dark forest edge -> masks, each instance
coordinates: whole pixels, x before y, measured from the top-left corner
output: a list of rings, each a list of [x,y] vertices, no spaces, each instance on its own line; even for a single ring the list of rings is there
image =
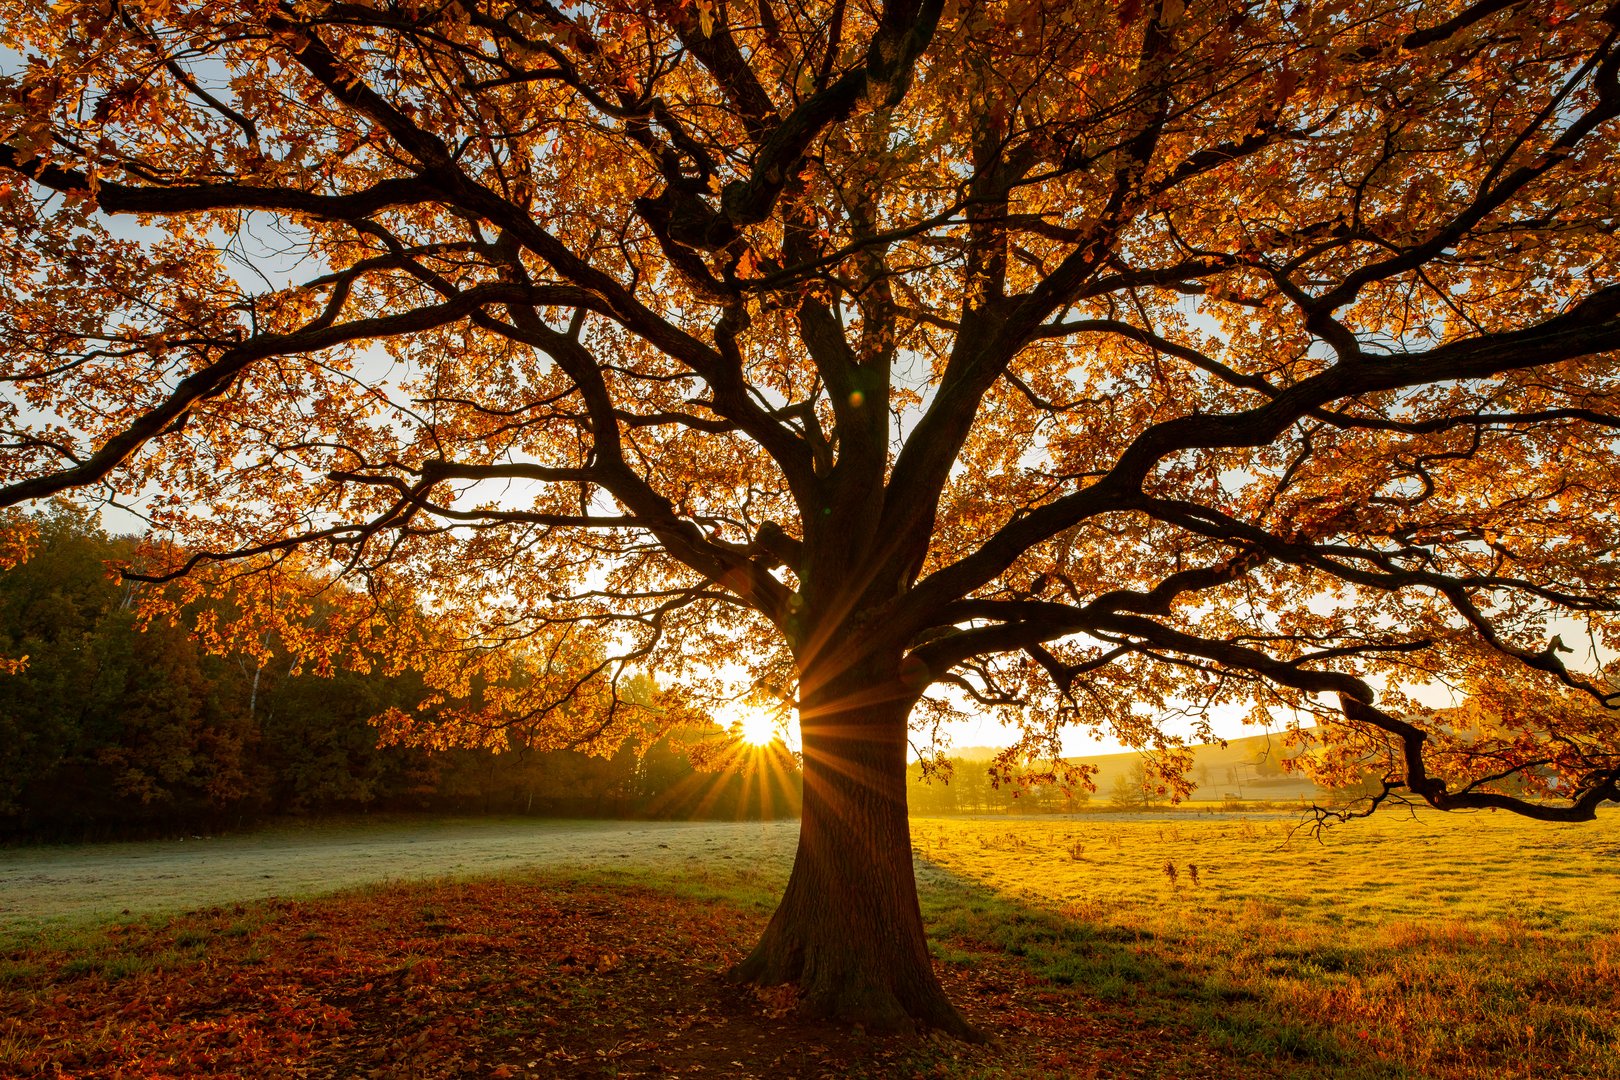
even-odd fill
[[[722,731],[684,728],[623,743],[610,755],[528,747],[514,730],[505,750],[382,745],[371,719],[390,707],[414,709],[423,695],[417,675],[335,668],[327,675],[293,671],[282,647],[263,665],[240,655],[212,655],[183,624],[158,617],[143,625],[135,595],[143,586],[119,579],[116,568],[130,560],[136,542],[107,534],[88,515],[60,503],[36,518],[40,543],[32,558],[0,575],[0,658],[27,660],[13,673],[0,672],[0,840],[12,842],[120,839],[246,828],[284,818],[380,812],[667,818],[776,818],[798,813],[798,765],[781,745],[759,750],[731,744]],[[644,678],[631,691],[650,698],[657,690]]]

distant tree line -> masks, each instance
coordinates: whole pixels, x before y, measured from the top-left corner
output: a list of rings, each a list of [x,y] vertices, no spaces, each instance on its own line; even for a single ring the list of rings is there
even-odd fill
[[[575,816],[778,817],[798,812],[798,764],[784,749],[706,748],[706,771],[695,770],[680,741],[715,737],[687,731],[641,747],[629,741],[606,758],[567,750],[530,751],[514,733],[504,751],[381,746],[370,719],[388,708],[416,709],[424,694],[413,674],[335,669],[328,674],[294,673],[273,647],[270,662],[204,651],[182,621],[140,618],[136,587],[108,569],[131,558],[134,540],[109,536],[83,513],[59,504],[34,519],[39,543],[31,558],[0,573],[0,662],[0,730],[0,838],[71,839],[212,829],[274,816],[370,811],[508,812]],[[632,692],[655,693],[645,678]]]
[[[1083,787],[1040,782],[1032,775],[1016,769],[1010,777],[995,779],[988,761],[949,756],[928,776],[922,764],[913,761],[908,771],[908,807],[911,814],[917,816],[936,816],[956,814],[1046,814],[1074,812],[1086,806],[1092,794]]]

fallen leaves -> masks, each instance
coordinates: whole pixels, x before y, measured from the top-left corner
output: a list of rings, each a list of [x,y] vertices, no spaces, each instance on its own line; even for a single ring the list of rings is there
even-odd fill
[[[970,1046],[936,1036],[878,1039],[796,1017],[794,987],[743,989],[723,977],[763,927],[759,912],[640,888],[532,878],[387,886],[308,901],[217,908],[165,921],[118,924],[80,937],[70,947],[18,946],[0,953],[0,1076],[137,1078],[566,1077],[687,1075],[776,1077],[952,1075],[962,1061],[1004,1076],[1170,1076],[1271,1075],[1262,1064],[1222,1059],[1187,1031],[1157,1031],[1127,1009],[1035,982],[1012,956],[983,952],[969,965],[944,965],[941,978],[972,1020],[996,1037],[990,1046]]]

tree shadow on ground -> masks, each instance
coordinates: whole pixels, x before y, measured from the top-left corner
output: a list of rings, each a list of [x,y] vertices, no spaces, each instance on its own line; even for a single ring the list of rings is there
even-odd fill
[[[1344,1033],[1307,1024],[1276,1002],[1235,984],[1209,965],[1181,956],[1147,930],[1115,926],[1038,906],[919,856],[916,867],[925,920],[940,974],[965,1012],[998,1043],[1046,1042],[1051,1051],[1032,1055],[1061,1059],[1084,1076],[1176,1077],[1199,1076],[1396,1080],[1410,1074],[1402,1064],[1359,1055]]]

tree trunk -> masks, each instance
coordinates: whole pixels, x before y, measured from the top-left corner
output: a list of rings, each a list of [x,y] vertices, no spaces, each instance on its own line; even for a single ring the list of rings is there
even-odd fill
[[[935,1028],[969,1040],[978,1036],[946,997],[930,963],[916,891],[906,806],[906,720],[915,695],[885,696],[872,688],[884,683],[864,680],[864,688],[843,692],[855,679],[848,672],[820,689],[804,690],[811,680],[801,681],[801,719],[804,760],[804,792],[800,835],[793,870],[783,898],[757,946],[732,973],[737,980],[761,985],[798,984],[801,1009],[808,1015],[860,1024],[871,1032],[893,1033]]]

